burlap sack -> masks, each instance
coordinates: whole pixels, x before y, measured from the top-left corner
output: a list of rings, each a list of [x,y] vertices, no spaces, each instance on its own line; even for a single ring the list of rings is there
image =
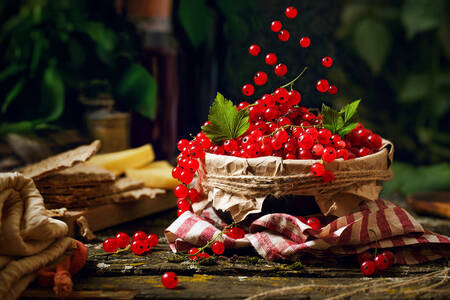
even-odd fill
[[[360,158],[344,161],[340,159],[326,165],[326,169],[333,171],[335,178],[334,183],[325,183],[310,173],[310,166],[318,160],[284,160],[278,157],[263,157],[247,159],[229,156],[211,154],[207,153],[199,171],[198,187],[208,198],[204,201],[193,204],[193,208],[196,213],[200,211],[211,202],[215,209],[230,213],[235,222],[243,221],[248,214],[261,212],[264,200],[269,194],[277,197],[288,195],[303,195],[314,196],[316,202],[324,215],[344,216],[352,211],[364,200],[376,200],[382,188],[381,182],[392,178],[391,166],[393,159],[394,146],[388,141],[383,139],[383,146],[379,152]]]
[[[65,237],[68,231],[67,225],[61,221],[48,217],[44,206],[42,197],[31,179],[19,173],[0,173],[0,299],[16,299],[34,278],[37,271],[61,257],[67,250],[77,246],[71,238]]]

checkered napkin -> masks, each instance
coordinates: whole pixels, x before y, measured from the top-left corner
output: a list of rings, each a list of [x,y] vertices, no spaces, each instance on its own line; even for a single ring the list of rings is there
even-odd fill
[[[294,216],[280,213],[267,214],[254,221],[248,228],[248,232],[243,239],[233,239],[224,234],[221,238],[227,249],[247,247],[252,247],[263,257],[268,260],[283,260],[302,257],[306,255],[318,258],[333,257],[358,254],[372,248],[389,248],[394,253],[398,264],[415,264],[450,256],[450,238],[426,230],[409,214],[403,209],[387,200],[381,200],[364,202],[352,214],[334,219],[319,230],[315,230]],[[187,211],[179,217],[164,231],[171,248],[174,252],[178,249],[183,251],[195,246],[202,246],[219,233],[225,224],[210,206],[199,216]]]

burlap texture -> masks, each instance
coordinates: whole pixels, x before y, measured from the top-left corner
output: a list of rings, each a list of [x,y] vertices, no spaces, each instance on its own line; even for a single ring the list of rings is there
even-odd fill
[[[29,283],[33,280],[37,271],[41,268],[61,257],[65,251],[74,246],[74,240],[65,236],[68,230],[67,226],[64,222],[48,217],[40,194],[32,180],[19,173],[0,173],[0,299],[17,299]]]
[[[345,161],[340,159],[326,165],[326,169],[333,171],[335,178],[334,183],[325,183],[310,173],[310,166],[319,160],[284,160],[278,157],[263,157],[247,159],[230,156],[218,155],[207,153],[199,171],[198,187],[207,196],[207,200],[193,204],[194,212],[199,212],[211,201],[214,208],[223,211],[229,212],[234,220],[238,222],[243,220],[248,214],[261,212],[263,203],[268,194],[277,197],[288,195],[305,195],[314,196],[317,203],[324,215],[344,216],[350,213],[364,200],[377,200],[382,188],[381,183],[392,178],[391,166],[393,159],[394,146],[391,142],[383,139],[383,145],[379,152],[363,157]]]

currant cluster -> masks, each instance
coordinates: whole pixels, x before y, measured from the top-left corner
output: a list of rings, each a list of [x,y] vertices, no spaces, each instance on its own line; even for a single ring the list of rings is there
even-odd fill
[[[383,251],[382,253],[374,256],[370,252],[365,252],[357,256],[357,260],[360,266],[361,271],[364,275],[369,276],[375,273],[375,271],[381,271],[385,270],[391,266],[395,264],[395,258],[394,254],[390,251]]]
[[[137,255],[141,255],[145,253],[150,251],[152,247],[157,246],[159,239],[157,235],[152,233],[147,235],[144,231],[136,231],[131,240],[131,245],[129,235],[123,232],[118,233],[115,237],[105,239],[103,243],[103,247],[104,251],[111,253],[115,252],[120,248],[127,250],[127,249],[131,249],[132,252]]]
[[[207,136],[203,132],[199,132],[190,142],[186,139],[181,139],[177,144],[177,149],[181,152],[177,159],[177,166],[172,169],[172,176],[180,181],[182,184],[175,187],[174,192],[175,195],[178,199],[177,204],[178,208],[177,215],[179,216],[186,211],[192,211],[191,204],[201,200],[200,192],[194,188],[189,188],[189,185],[193,180],[195,174],[199,168],[199,160],[205,157],[205,150],[211,146],[211,142]],[[209,123],[205,123],[206,126]]]
[[[265,156],[276,156],[285,159],[313,159],[321,161],[312,165],[311,171],[314,176],[321,177],[324,182],[330,182],[334,180],[333,172],[325,169],[324,163],[330,163],[337,159],[346,160],[365,156],[378,151],[381,146],[382,140],[380,136],[365,128],[361,123],[344,138],[337,134],[333,134],[330,130],[323,127],[322,116],[298,105],[301,100],[301,94],[293,89],[289,91],[283,87],[279,87],[273,94],[266,94],[252,105],[245,101],[238,104],[238,110],[248,109],[250,124],[248,130],[238,138],[225,140],[221,146],[212,144],[206,151],[214,154],[235,156],[245,158],[251,158]]]

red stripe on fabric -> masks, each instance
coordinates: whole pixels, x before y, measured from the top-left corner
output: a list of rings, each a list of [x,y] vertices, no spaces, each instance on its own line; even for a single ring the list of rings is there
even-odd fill
[[[437,237],[440,243],[450,243],[450,239],[445,236],[442,236],[438,234],[432,233],[433,235]]]
[[[369,233],[368,228],[368,221],[370,212],[368,211],[364,211],[363,214],[361,223],[360,234],[360,244],[364,244],[370,241]]]
[[[189,217],[180,225],[174,233],[177,237],[179,237],[183,239],[187,236],[186,235],[197,222],[199,222],[199,220],[194,217]]]
[[[400,247],[405,245],[405,243],[402,237],[395,237],[391,239],[392,243],[394,247]]]
[[[388,207],[383,200],[379,199],[377,199],[376,202],[377,205],[380,210],[383,210],[388,208]]]
[[[418,241],[418,243],[422,244],[425,243],[430,243],[430,242],[427,238],[422,235],[416,238]]]
[[[284,258],[276,251],[278,250],[272,242],[268,234],[263,232],[258,234],[257,239],[259,246],[263,249],[267,256],[265,258],[269,260],[272,260],[278,258]]]
[[[381,240],[392,236],[392,231],[386,217],[385,212],[384,210],[378,210],[376,214],[376,223],[378,228],[380,232],[381,237],[378,239],[382,239]]]
[[[351,239],[352,232],[353,228],[353,225],[351,225],[355,220],[354,214],[352,214],[346,216],[346,224],[347,228],[341,233],[339,240],[339,244],[342,245],[348,243]],[[351,226],[348,226],[349,225]]]
[[[399,207],[395,207],[393,210],[402,225],[404,232],[405,233],[414,232],[415,230],[414,224],[412,222],[407,214],[403,209]]]
[[[203,246],[204,245],[209,241],[212,240],[213,237],[216,232],[218,232],[219,231],[215,228],[208,226],[200,233],[198,240],[198,244]]]

